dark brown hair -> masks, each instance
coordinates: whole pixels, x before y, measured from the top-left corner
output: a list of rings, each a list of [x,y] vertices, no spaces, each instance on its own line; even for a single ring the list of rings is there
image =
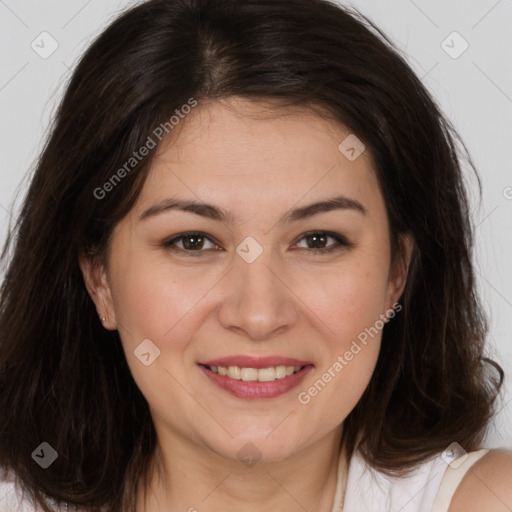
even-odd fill
[[[392,42],[364,16],[324,0],[152,0],[130,9],[113,22],[86,51],[72,75],[15,225],[11,231],[2,256],[9,261],[0,296],[0,463],[14,471],[26,490],[42,505],[46,496],[91,510],[134,511],[137,483],[146,472],[155,449],[155,434],[147,404],[131,376],[117,332],[103,330],[85,286],[78,263],[79,254],[87,252],[103,259],[114,226],[132,207],[145,181],[154,150],[100,200],[95,194],[163,122],[193,97],[199,103],[237,96],[251,100],[272,99],[276,109],[286,106],[318,108],[351,129],[365,144],[372,157],[386,204],[393,241],[399,233],[411,232],[416,243],[402,300],[403,310],[384,328],[381,353],[369,386],[345,422],[344,435],[350,454],[357,448],[371,465],[389,473],[403,471],[439,452],[455,440],[468,451],[476,448],[483,439],[503,377],[500,366],[483,356],[487,322],[475,290],[472,256],[473,236],[460,160],[462,152],[475,170],[465,146]],[[44,440],[60,454],[48,469],[41,469],[31,458],[32,451]]]

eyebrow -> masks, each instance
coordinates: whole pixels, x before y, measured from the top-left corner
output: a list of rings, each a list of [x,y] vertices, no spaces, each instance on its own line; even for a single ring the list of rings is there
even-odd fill
[[[185,200],[172,197],[157,203],[146,210],[139,216],[139,221],[143,221],[155,216],[172,210],[176,210],[188,212],[207,218],[227,224],[233,224],[235,217],[229,212],[221,208],[211,204],[189,200]],[[327,199],[294,209],[284,214],[278,223],[289,223],[301,220],[323,213],[329,212],[335,210],[345,210],[356,211],[366,216],[367,211],[363,205],[358,201],[344,196],[337,196],[332,198]]]

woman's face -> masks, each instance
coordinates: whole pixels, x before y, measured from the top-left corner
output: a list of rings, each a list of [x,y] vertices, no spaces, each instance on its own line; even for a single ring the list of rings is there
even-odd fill
[[[134,208],[117,226],[112,236],[107,272],[98,274],[82,261],[86,283],[107,328],[118,329],[133,377],[149,404],[159,438],[178,439],[196,447],[207,448],[220,455],[234,460],[250,441],[264,460],[280,460],[335,432],[359,400],[370,379],[378,356],[384,315],[402,293],[406,270],[402,264],[392,268],[386,209],[369,156],[350,135],[341,125],[292,110],[274,117],[264,116],[261,104],[233,99],[196,108],[182,122],[170,143],[161,148]],[[296,375],[286,376],[285,366],[305,366]],[[196,205],[187,209],[171,206],[171,200]],[[408,238],[404,240],[406,260],[412,246]],[[233,366],[225,376],[223,367]],[[197,235],[177,238],[187,232]],[[336,199],[328,208],[324,202]]]

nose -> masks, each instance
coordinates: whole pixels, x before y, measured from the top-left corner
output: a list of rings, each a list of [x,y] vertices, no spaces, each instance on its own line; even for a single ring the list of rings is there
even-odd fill
[[[264,251],[255,261],[249,263],[237,255],[234,259],[234,268],[230,271],[224,284],[225,290],[218,313],[220,322],[223,327],[256,341],[266,340],[278,334],[282,334],[295,326],[299,317],[298,299],[293,292],[293,287],[283,268],[276,260],[272,260],[269,251]]]

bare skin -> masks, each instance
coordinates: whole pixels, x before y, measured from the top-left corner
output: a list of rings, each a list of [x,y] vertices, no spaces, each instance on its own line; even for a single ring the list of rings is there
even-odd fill
[[[338,453],[343,421],[358,402],[371,377],[380,350],[381,330],[332,377],[334,363],[347,352],[360,334],[388,314],[402,293],[414,240],[408,237],[401,238],[401,256],[392,265],[388,223],[384,200],[367,150],[352,162],[337,147],[351,132],[338,123],[292,110],[269,117],[261,105],[234,98],[195,109],[159,153],[135,206],[116,228],[112,236],[107,268],[96,267],[86,257],[80,261],[86,284],[107,329],[118,329],[134,379],[149,403],[158,439],[158,456],[145,505],[140,492],[138,511],[154,512],[172,510],[208,512],[219,511],[263,512],[276,510],[330,512],[336,486]],[[298,387],[273,398],[251,400],[235,397],[211,383],[197,363],[210,359],[241,354],[287,356],[310,362],[314,366]],[[171,196],[216,205],[232,215],[223,222],[174,208],[140,220],[147,209]],[[361,205],[365,212],[353,207],[339,208],[293,221],[279,220],[291,210],[341,195]],[[133,353],[145,338],[159,348],[160,356],[147,367]],[[190,230],[207,235],[199,249],[191,250],[185,239],[177,240],[173,251],[163,243]],[[235,250],[248,237],[253,237],[263,252],[249,264]],[[298,400],[299,392],[307,392],[330,369],[331,380],[306,403]],[[239,451],[245,446],[256,446],[257,463],[249,468],[240,460]],[[326,231],[344,236],[350,245],[339,245]],[[318,248],[339,247],[328,254],[318,254]],[[313,241],[306,235],[312,231],[321,235]]]
[[[489,512],[512,512],[512,451],[501,449],[491,451],[474,464],[466,474],[455,492],[450,505],[449,512],[465,512],[470,511],[478,512],[482,511]]]

